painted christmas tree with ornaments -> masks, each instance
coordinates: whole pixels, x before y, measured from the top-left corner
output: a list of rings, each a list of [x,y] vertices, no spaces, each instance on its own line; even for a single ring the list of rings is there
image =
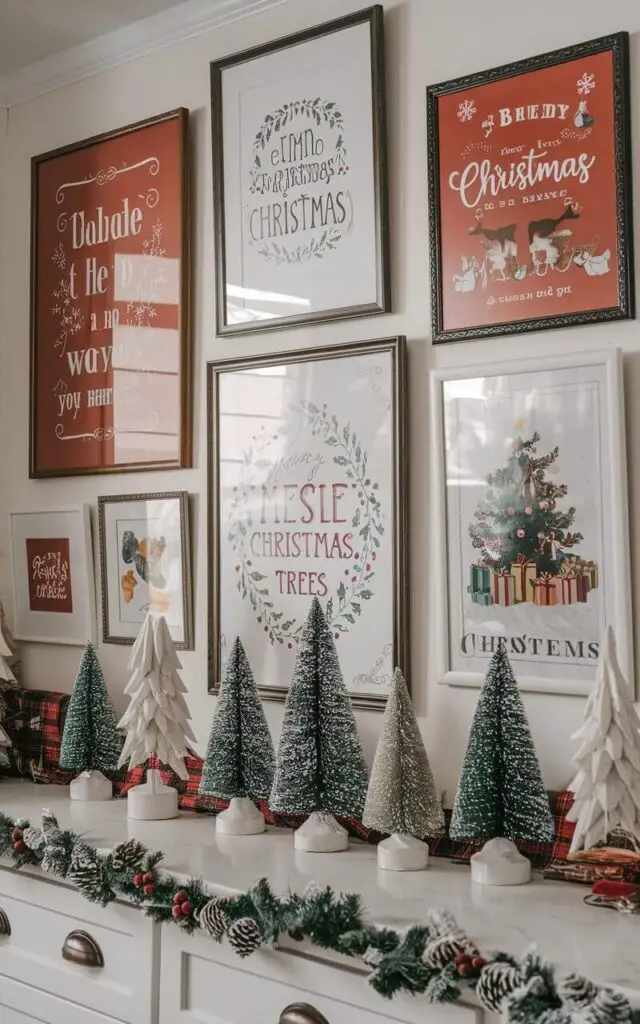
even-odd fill
[[[558,472],[557,462],[560,452],[558,445],[544,454],[537,453],[542,434],[535,430],[528,439],[522,436],[522,421],[516,421],[519,432],[511,443],[506,463],[486,476],[487,492],[478,504],[468,530],[473,546],[478,552],[478,559],[470,568],[470,583],[468,589],[474,602],[483,605],[495,604],[508,606],[527,601],[543,606],[586,602],[590,591],[598,586],[598,568],[595,562],[584,560],[571,552],[584,540],[583,533],[573,529],[577,513],[576,506],[563,507],[568,494],[568,485],[549,478]]]

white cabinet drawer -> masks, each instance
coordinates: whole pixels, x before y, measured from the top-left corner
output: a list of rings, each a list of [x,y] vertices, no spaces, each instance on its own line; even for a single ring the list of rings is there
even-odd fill
[[[0,938],[0,1004],[8,1002],[4,996],[9,980],[49,994],[131,1024],[154,1024],[153,966],[159,944],[159,928],[138,910],[116,902],[105,908],[91,904],[68,887],[0,869],[0,907],[9,919],[11,935]],[[86,931],[99,946],[104,960],[103,967],[87,967],[62,959],[62,947],[69,933],[78,930]],[[72,1017],[63,1013],[60,1020],[70,1024]],[[93,1018],[86,1014],[78,1020],[89,1021]]]
[[[469,1006],[433,1006],[424,999],[404,995],[387,1002],[368,986],[365,975],[348,966],[334,965],[312,958],[283,951],[260,951],[243,962],[229,948],[197,935],[190,937],[175,928],[167,927],[162,936],[160,1007],[160,1024],[278,1024],[280,1015],[287,1005],[301,1002],[310,1004],[326,1018],[329,1024],[386,1024],[480,1024],[481,1012]]]
[[[0,1007],[0,1024],[120,1024],[115,1019],[69,1001],[50,995],[43,991],[5,978],[1,978]]]

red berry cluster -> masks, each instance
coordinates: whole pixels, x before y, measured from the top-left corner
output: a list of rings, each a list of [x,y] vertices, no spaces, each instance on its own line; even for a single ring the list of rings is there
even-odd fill
[[[463,977],[473,977],[478,976],[483,967],[486,965],[486,960],[482,957],[478,955],[474,956],[464,953],[460,953],[454,959],[454,964],[459,975]]]
[[[23,840],[23,831],[20,827],[16,826],[11,833],[11,837],[14,847],[15,852],[20,853],[24,853],[27,848]]]
[[[147,872],[143,874],[139,873],[135,874],[132,880],[134,885],[138,888],[140,888],[145,896],[151,896],[155,891],[155,880],[153,872]]]
[[[192,912],[192,907],[189,901],[188,893],[184,890],[178,890],[175,894],[173,898],[172,915],[174,919],[178,919],[182,917],[189,917]]]

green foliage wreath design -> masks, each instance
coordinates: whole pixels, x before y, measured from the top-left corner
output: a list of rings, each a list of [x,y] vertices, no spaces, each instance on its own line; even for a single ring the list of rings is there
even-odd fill
[[[353,515],[351,525],[358,542],[358,551],[349,570],[349,582],[341,581],[325,605],[325,614],[330,627],[340,633],[348,632],[362,614],[363,603],[373,598],[372,584],[375,576],[374,566],[385,530],[382,506],[378,497],[378,484],[367,476],[368,456],[350,423],[341,428],[335,415],[329,415],[326,403],[321,407],[307,400],[301,400],[290,408],[290,412],[299,416],[314,436],[320,436],[328,447],[334,450],[333,463],[343,469],[353,489],[357,491],[360,504]],[[295,644],[304,624],[276,610],[265,575],[256,568],[246,552],[246,542],[253,523],[250,495],[255,490],[254,475],[269,468],[272,462],[264,456],[272,438],[264,438],[244,454],[243,482],[235,488],[229,514],[229,527],[227,538],[238,559],[235,569],[238,575],[237,588],[243,599],[248,599],[259,623],[273,644]],[[287,430],[281,427],[280,435]]]

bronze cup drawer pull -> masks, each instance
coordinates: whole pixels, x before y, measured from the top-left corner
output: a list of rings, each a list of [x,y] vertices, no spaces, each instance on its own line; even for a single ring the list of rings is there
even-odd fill
[[[0,937],[5,937],[11,935],[11,928],[9,918],[4,910],[0,909]]]
[[[302,1003],[295,1003],[285,1008],[280,1016],[279,1024],[329,1024],[326,1018],[314,1007],[308,1004]]]
[[[69,962],[82,966],[101,968],[104,964],[104,957],[98,944],[89,933],[81,930],[74,930],[69,933],[62,946],[62,957]]]

